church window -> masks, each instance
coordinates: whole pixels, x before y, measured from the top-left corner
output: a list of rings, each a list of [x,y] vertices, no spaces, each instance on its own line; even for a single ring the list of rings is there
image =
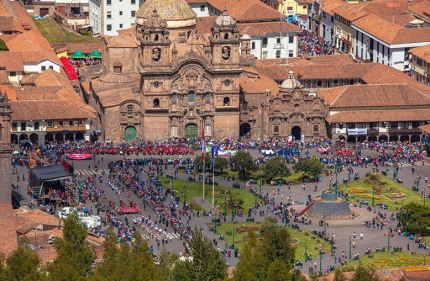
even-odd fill
[[[223,101],[224,106],[230,106],[230,98],[229,97],[225,97]]]
[[[252,42],[251,45],[251,49],[254,50],[255,50],[256,46],[255,42]]]
[[[294,37],[292,36],[290,37],[289,38],[289,42],[290,44],[294,43]]]
[[[274,133],[279,133],[279,126],[274,126]]]
[[[211,93],[210,92],[206,92],[205,97],[206,100],[209,100],[211,97]]]
[[[159,39],[159,35],[157,34],[155,34],[154,39],[154,41],[158,41]]]
[[[278,50],[276,52],[276,58],[280,58],[281,56],[281,52],[282,51]]]
[[[224,85],[228,87],[230,84],[230,80],[225,80],[224,83]]]
[[[114,66],[114,73],[121,73],[122,71],[122,66]]]
[[[194,96],[194,92],[190,91],[188,94],[188,102],[190,103],[194,103],[195,97]]]
[[[243,102],[242,107],[243,110],[246,111],[248,110],[248,103],[247,102]]]
[[[129,115],[133,115],[134,111],[134,109],[133,105],[128,105],[127,108],[127,114]]]
[[[155,88],[158,88],[160,85],[161,84],[157,81],[155,81],[154,84],[153,84]]]
[[[313,130],[315,131],[313,132],[318,132],[319,130],[319,126],[318,125],[314,125]]]
[[[225,33],[224,35],[224,39],[226,39],[227,40],[229,36],[228,33]]]
[[[158,99],[154,99],[153,102],[153,107],[157,108],[160,107],[160,100]]]

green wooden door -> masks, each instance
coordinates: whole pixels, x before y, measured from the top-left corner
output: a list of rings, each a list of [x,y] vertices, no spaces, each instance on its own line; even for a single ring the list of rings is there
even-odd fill
[[[126,127],[124,133],[124,137],[126,141],[130,141],[135,139],[136,137],[136,128],[132,126],[128,126],[130,127]]]
[[[188,124],[185,128],[185,138],[197,138],[198,134],[198,130],[197,125],[193,124]]]

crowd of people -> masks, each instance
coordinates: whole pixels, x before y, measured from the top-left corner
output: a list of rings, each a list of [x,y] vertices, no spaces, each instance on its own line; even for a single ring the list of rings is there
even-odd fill
[[[312,32],[307,30],[304,30],[299,33],[299,44],[298,42],[299,50],[299,54],[307,54],[311,56],[331,55],[335,54],[335,49],[333,45],[329,42],[325,41],[323,37],[317,35]]]

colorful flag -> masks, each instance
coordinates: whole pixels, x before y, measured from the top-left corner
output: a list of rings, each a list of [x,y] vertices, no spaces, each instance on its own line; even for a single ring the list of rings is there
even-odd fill
[[[204,158],[206,150],[205,145],[204,131],[202,128],[202,161],[204,161]]]

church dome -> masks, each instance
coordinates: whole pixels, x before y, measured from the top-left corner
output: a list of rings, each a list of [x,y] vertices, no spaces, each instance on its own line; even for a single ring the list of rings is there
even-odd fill
[[[221,26],[219,27],[226,26],[234,26],[236,25],[236,21],[229,15],[228,15],[226,10],[224,10],[222,15],[218,16],[216,20],[215,21],[216,25]]]
[[[302,87],[301,83],[296,79],[294,77],[294,73],[291,69],[288,73],[288,78],[282,82],[281,86],[280,87],[284,89],[293,89],[297,87]]]
[[[154,10],[156,10],[161,19],[165,20],[167,23],[167,27],[174,28],[191,26],[196,24],[196,14],[184,0],[148,0],[144,2],[136,13],[136,23],[139,25],[143,25],[144,21],[149,19],[152,15]]]

